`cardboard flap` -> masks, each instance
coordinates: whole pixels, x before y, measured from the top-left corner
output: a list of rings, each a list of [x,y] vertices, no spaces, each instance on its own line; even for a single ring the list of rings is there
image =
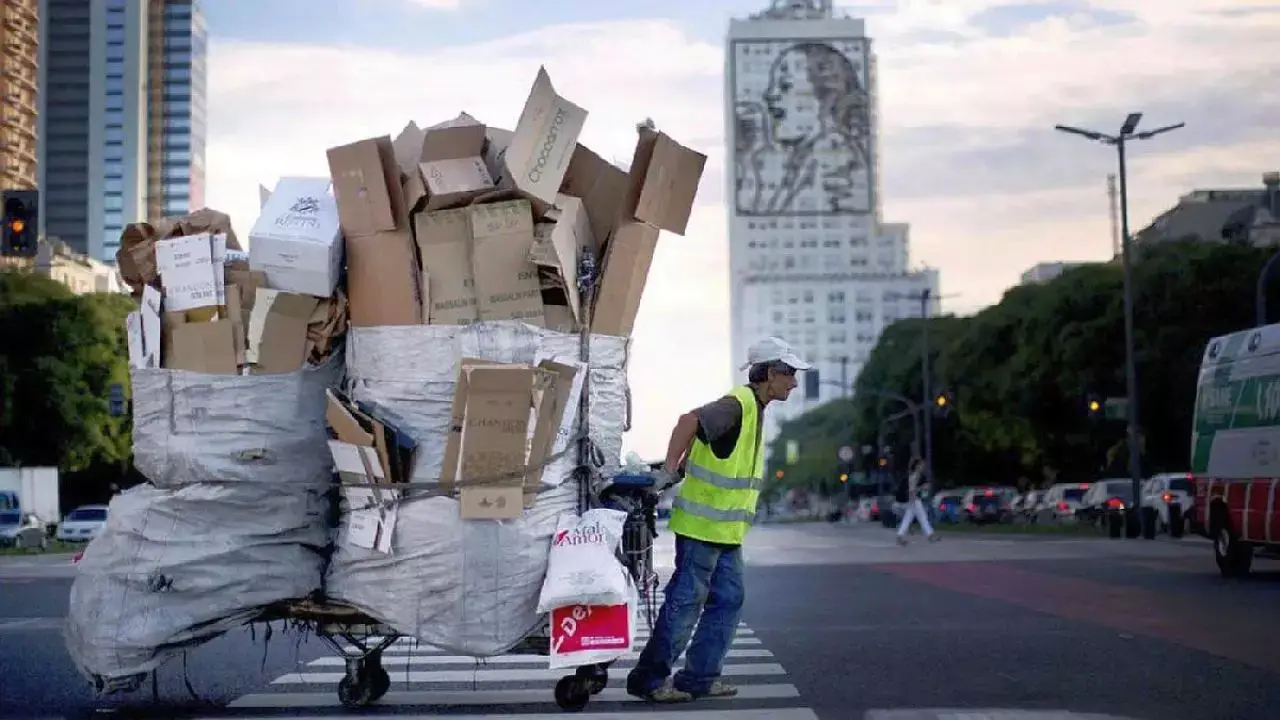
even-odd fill
[[[441,489],[448,494],[452,493],[458,480],[458,465],[469,385],[469,368],[481,366],[499,366],[503,363],[475,358],[461,358],[456,376],[456,385],[450,413],[450,425],[443,455],[440,483]]]
[[[170,331],[170,338],[166,360],[166,369],[221,374],[237,374],[233,327],[229,321],[222,320],[213,322],[184,323],[173,326]]]
[[[373,436],[365,425],[356,416],[342,399],[331,389],[326,389],[326,423],[338,440],[347,443],[363,446],[373,446]]]
[[[301,369],[306,361],[307,339],[307,327],[318,302],[314,296],[278,292],[266,302],[260,339],[257,350],[256,370],[260,373],[286,373]],[[256,302],[263,303],[265,298],[261,293]],[[255,315],[261,308],[255,307]]]
[[[631,178],[627,172],[607,161],[580,143],[575,150],[562,185],[563,194],[581,199],[587,214],[591,231],[592,249],[599,258],[603,245],[622,217],[631,188]]]
[[[417,126],[416,122],[410,121],[400,133],[392,142],[394,156],[398,167],[402,173],[409,173],[416,169],[422,156],[426,132]]]
[[[349,236],[363,236],[404,227],[407,216],[401,191],[400,171],[396,161],[395,149],[388,135],[328,149],[327,156],[340,223],[345,234]]]
[[[621,337],[629,337],[633,329],[660,233],[658,228],[638,222],[631,222],[620,226],[610,241],[604,266],[600,277],[592,319],[591,332]]]
[[[477,320],[477,302],[471,252],[471,234],[469,214],[464,208],[417,214],[414,221],[415,235],[423,272],[431,276],[430,311],[424,321],[433,324],[468,324]]]
[[[706,162],[706,156],[681,146],[665,134],[641,127],[630,172],[631,188],[628,198],[628,205],[634,218],[649,225],[681,235],[685,233],[699,184]]]
[[[515,319],[540,327],[545,325],[541,289],[537,268],[530,259],[534,238],[531,205],[526,199],[471,206],[468,210],[471,220],[473,269],[478,319],[484,321]]]
[[[530,443],[528,463],[530,471],[527,477],[527,486],[537,488],[542,478],[548,459],[552,453],[574,383],[577,367],[543,359],[536,367],[550,378],[550,382],[537,397],[535,403],[536,422]]]
[[[553,203],[560,188],[587,116],[587,111],[557,94],[544,67],[540,67],[504,157],[507,174],[516,189],[547,204]]]

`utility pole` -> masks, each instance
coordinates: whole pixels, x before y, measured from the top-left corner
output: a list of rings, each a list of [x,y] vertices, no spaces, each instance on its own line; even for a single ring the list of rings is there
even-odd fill
[[[1107,186],[1111,227],[1111,235],[1113,255],[1113,259],[1121,253],[1121,245],[1118,214],[1116,174],[1107,174]]]
[[[925,288],[920,295],[922,326],[922,385],[923,395],[921,404],[924,427],[924,457],[927,482],[932,486],[934,481],[933,470],[932,413],[934,405],[932,396],[929,333],[931,288]]]
[[[1139,410],[1134,331],[1134,306],[1132,272],[1132,249],[1128,223],[1127,190],[1126,143],[1131,140],[1143,140],[1184,127],[1185,123],[1177,123],[1148,131],[1136,132],[1142,113],[1129,113],[1117,134],[1112,135],[1065,125],[1056,125],[1055,130],[1081,136],[1116,148],[1118,158],[1119,192],[1123,270],[1124,327],[1125,333],[1125,366],[1127,402],[1127,422],[1129,453],[1129,464],[1136,522],[1140,525],[1142,521],[1141,467],[1138,418]]]

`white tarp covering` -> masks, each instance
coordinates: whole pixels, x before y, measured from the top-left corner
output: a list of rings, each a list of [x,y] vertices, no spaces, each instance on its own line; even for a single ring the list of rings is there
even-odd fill
[[[133,488],[111,500],[107,524],[85,551],[72,587],[65,637],[69,654],[82,672],[89,676],[115,680],[148,672],[182,649],[239,626],[273,602],[304,597],[320,589],[323,571],[321,551],[328,541],[329,505],[325,495],[333,482],[324,421],[325,389],[338,381],[342,361],[335,357],[326,366],[281,375],[235,376],[160,370],[133,370],[135,462],[154,484]]]
[[[537,600],[546,570],[551,539],[560,514],[577,510],[577,483],[565,482],[575,462],[571,459],[548,466],[543,483],[548,486],[521,519],[504,521],[461,521],[457,500],[441,497],[413,499],[399,505],[389,556],[348,544],[342,531],[326,579],[326,594],[332,600],[347,603],[424,642],[460,654],[480,656],[499,654],[519,642],[538,625]],[[468,326],[421,326],[352,328],[348,341],[348,386],[353,399],[372,402],[392,412],[419,443],[414,482],[438,481],[460,359],[468,357],[505,362],[533,363],[540,359],[578,360],[579,336],[552,332],[512,321]],[[591,436],[604,457],[604,474],[613,474],[619,463],[622,431],[626,416],[626,338],[594,336],[591,341]]]

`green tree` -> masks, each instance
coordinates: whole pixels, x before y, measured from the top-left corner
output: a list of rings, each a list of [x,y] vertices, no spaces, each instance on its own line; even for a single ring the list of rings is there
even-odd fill
[[[108,417],[108,386],[113,382],[127,383],[127,352],[123,319],[133,304],[125,297],[110,295],[74,296],[60,285],[41,276],[15,272],[0,273],[0,337],[6,338],[0,353],[0,465],[50,465],[72,473],[85,470],[98,463],[114,466],[123,474],[131,456],[128,420]]]

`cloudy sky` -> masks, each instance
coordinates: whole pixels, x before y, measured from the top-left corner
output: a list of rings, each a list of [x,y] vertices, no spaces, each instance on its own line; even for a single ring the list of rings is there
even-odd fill
[[[243,236],[256,217],[258,185],[285,175],[324,175],[327,147],[397,131],[411,118],[424,126],[466,111],[492,126],[513,127],[538,66],[544,64],[560,92],[591,111],[582,141],[607,157],[630,159],[636,121],[650,115],[664,131],[710,157],[687,236],[663,235],[634,337],[631,378],[636,404],[629,446],[647,457],[660,457],[676,415],[728,388],[728,288],[724,198],[723,42],[728,20],[764,8],[767,0],[543,0],[205,0],[210,36],[208,204],[231,214]],[[1056,122],[1113,130],[1131,110],[1143,111],[1150,126],[1186,121],[1187,128],[1133,148],[1131,155],[1131,216],[1135,231],[1193,187],[1257,186],[1263,171],[1280,169],[1280,55],[1273,50],[1280,27],[1280,5],[1273,0],[872,0],[843,8],[866,19],[880,62],[885,218],[912,223],[912,263],[941,269],[945,309],[966,314],[998,300],[1023,270],[1041,261],[1102,259],[1111,253],[1105,177],[1114,165],[1112,150],[1051,131]]]

